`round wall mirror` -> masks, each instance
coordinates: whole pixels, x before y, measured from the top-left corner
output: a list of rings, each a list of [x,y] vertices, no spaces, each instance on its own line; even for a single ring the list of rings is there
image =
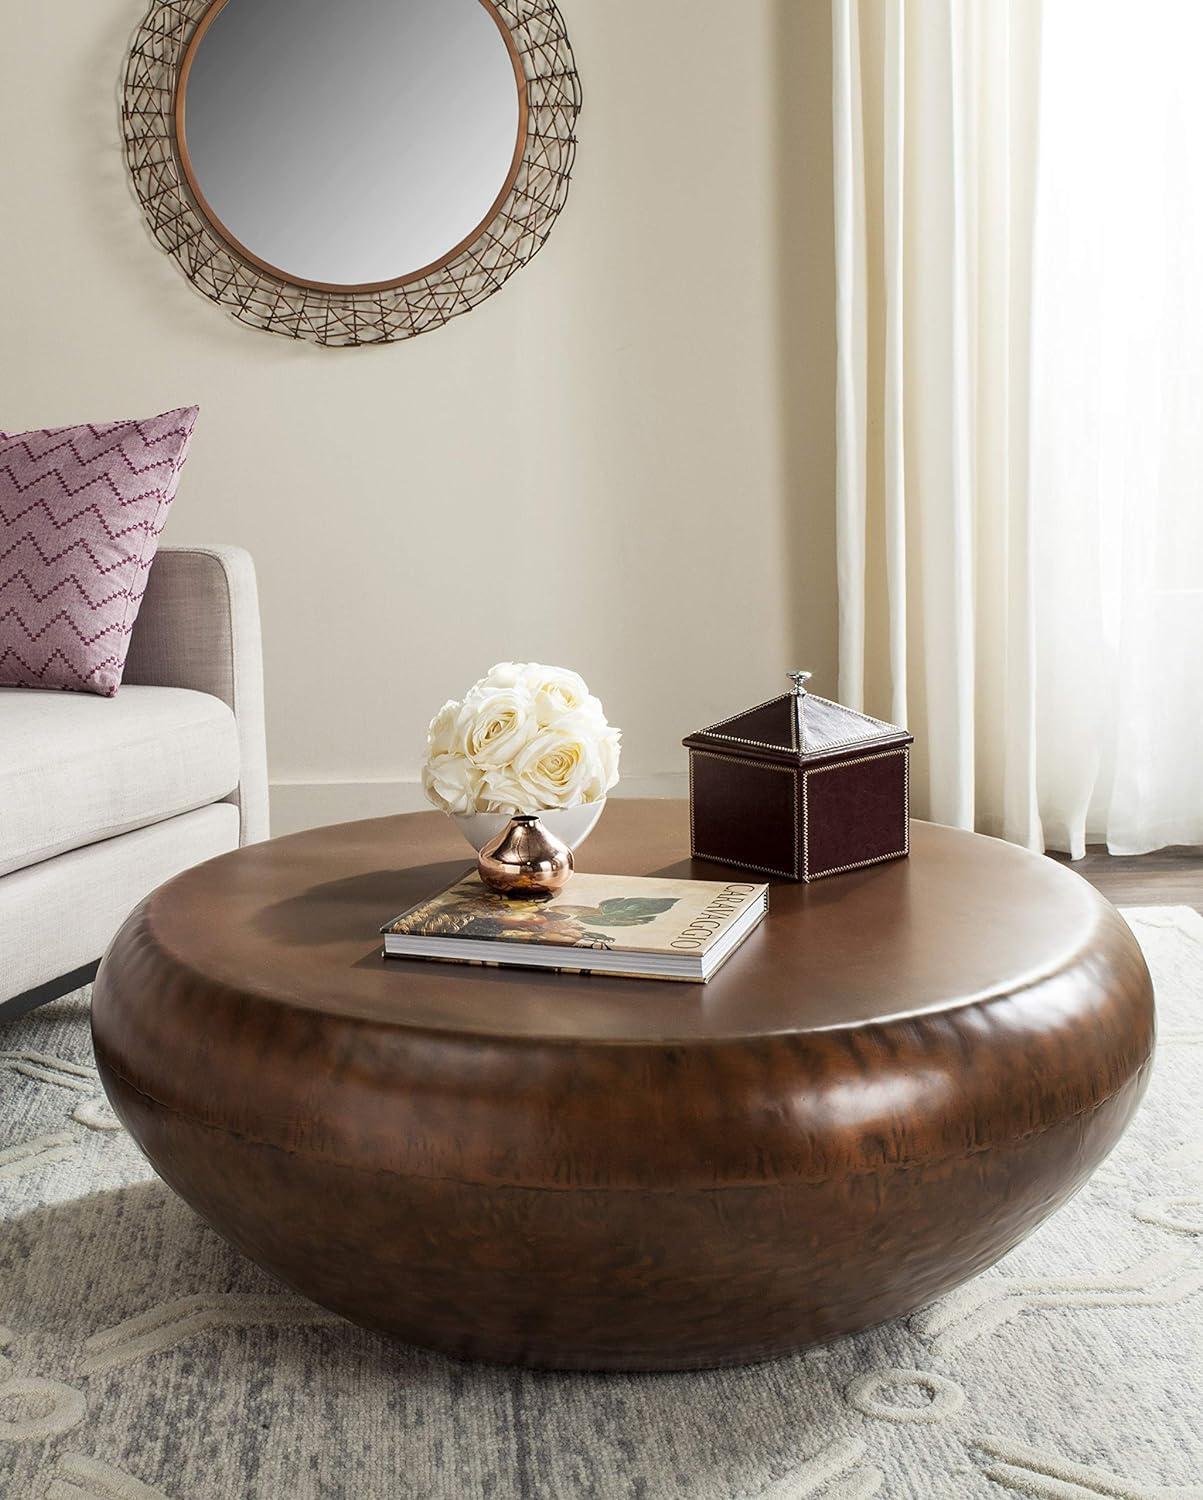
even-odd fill
[[[447,261],[489,221],[511,184],[525,146],[525,79],[507,27],[487,0],[214,0],[185,51],[176,100],[176,124],[181,162],[194,196],[215,229],[250,258],[294,283],[327,288],[366,289],[400,285]]]
[[[129,53],[124,100],[127,159],[151,229],[200,289],[247,323],[323,343],[362,343],[404,338],[439,325],[487,297],[542,246],[567,193],[581,93],[559,10],[546,0],[155,0]]]

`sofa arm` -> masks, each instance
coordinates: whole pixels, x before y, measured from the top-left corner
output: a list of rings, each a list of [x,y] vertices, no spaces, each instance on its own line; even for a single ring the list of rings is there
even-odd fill
[[[130,683],[188,688],[214,695],[228,704],[236,717],[240,748],[240,783],[228,799],[240,808],[241,844],[255,842],[268,837],[268,803],[261,638],[255,570],[249,553],[236,547],[160,547],[150,570],[147,587],[131,637],[123,680]]]

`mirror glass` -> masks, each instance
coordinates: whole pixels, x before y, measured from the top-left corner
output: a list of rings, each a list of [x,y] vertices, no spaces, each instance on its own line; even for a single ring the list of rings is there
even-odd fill
[[[482,228],[509,187],[525,142],[519,67],[502,20],[486,0],[218,0],[204,16],[187,52],[176,106],[180,156],[191,187],[215,228],[254,260],[291,281],[336,289],[397,284],[446,259]]]

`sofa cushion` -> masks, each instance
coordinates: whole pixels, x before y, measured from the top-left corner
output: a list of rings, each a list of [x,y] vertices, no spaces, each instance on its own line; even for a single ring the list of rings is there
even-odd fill
[[[20,870],[0,881],[0,1004],[98,959],[133,907],[155,887],[191,866],[238,847],[240,831],[238,809],[231,803],[217,803]]]
[[[120,684],[130,637],[167,511],[175,492],[197,414],[195,407],[175,410],[153,418],[0,435],[0,685],[73,689],[111,696]]]
[[[114,699],[21,688],[0,688],[0,876],[74,849],[216,802],[237,788],[240,750],[234,716],[226,704],[208,694],[178,688],[126,685]]]

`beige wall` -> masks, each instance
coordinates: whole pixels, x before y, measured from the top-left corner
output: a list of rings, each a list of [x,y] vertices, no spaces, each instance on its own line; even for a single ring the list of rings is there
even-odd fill
[[[0,83],[5,208],[0,265],[5,302],[0,424],[12,429],[151,412],[196,401],[202,416],[165,540],[239,542],[258,560],[264,619],[271,769],[281,826],[410,801],[428,715],[498,658],[541,658],[581,669],[624,731],[627,789],[676,788],[684,768],[681,734],[782,688],[787,666],[809,664],[821,690],[835,690],[833,364],[829,4],[814,0],[562,0],[585,90],[577,168],[567,207],[544,252],[482,308],[413,343],[345,352],[295,344],[245,328],[195,294],[145,231],[126,179],[117,126],[117,79],[142,0],[95,0],[67,11],[39,0],[7,5]]]

